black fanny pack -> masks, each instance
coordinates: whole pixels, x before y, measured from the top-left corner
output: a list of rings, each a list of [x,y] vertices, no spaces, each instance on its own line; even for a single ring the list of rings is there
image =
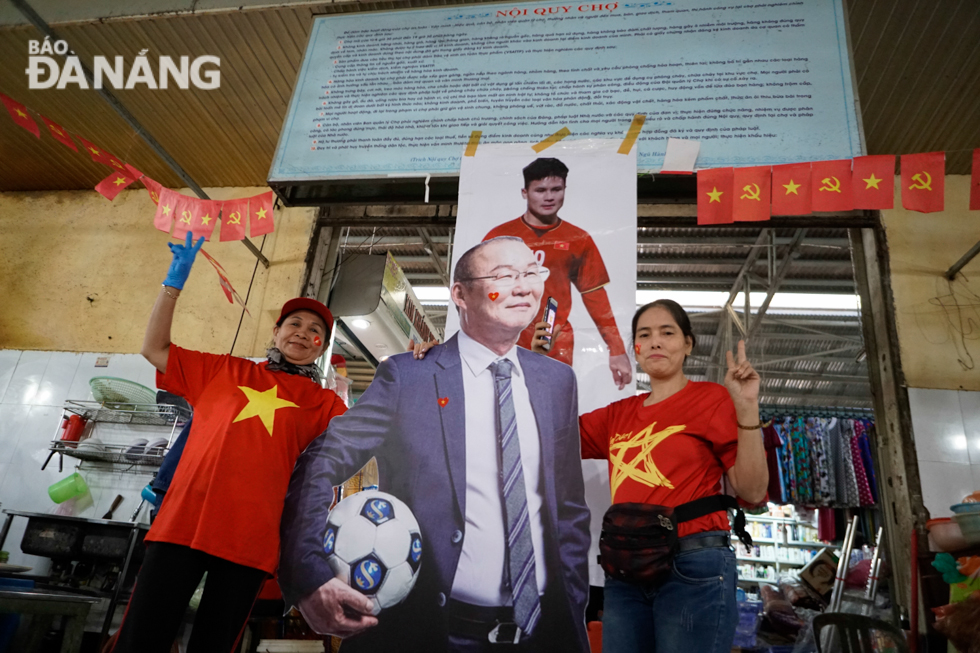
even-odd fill
[[[604,514],[599,544],[601,565],[606,574],[623,581],[657,587],[668,579],[672,567],[672,559],[678,546],[677,525],[718,511],[737,510],[732,530],[747,547],[752,547],[752,539],[745,530],[745,517],[734,496],[717,495],[699,499],[673,508],[664,506],[639,503],[614,503]]]

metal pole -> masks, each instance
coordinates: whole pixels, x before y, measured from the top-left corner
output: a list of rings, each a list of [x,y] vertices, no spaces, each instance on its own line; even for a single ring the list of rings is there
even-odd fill
[[[953,280],[962,268],[974,258],[980,251],[980,241],[978,241],[971,249],[952,266],[947,270],[944,276],[949,280]]]
[[[116,112],[178,176],[199,198],[207,200],[211,199],[205,192],[194,180],[169,154],[163,147],[107,88],[103,87],[95,88],[93,72],[79,60],[79,65],[85,77],[89,83]],[[32,24],[43,34],[49,37],[52,42],[64,41],[35,11],[25,0],[10,0],[11,4],[23,14],[28,21]],[[270,264],[268,260],[254,245],[249,239],[243,238],[242,242],[261,262],[267,269]]]

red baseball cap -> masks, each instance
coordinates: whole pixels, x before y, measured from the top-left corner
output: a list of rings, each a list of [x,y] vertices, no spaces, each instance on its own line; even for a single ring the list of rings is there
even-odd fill
[[[289,315],[300,310],[308,310],[320,316],[325,322],[328,333],[332,331],[334,320],[331,312],[325,305],[315,299],[299,297],[289,300],[283,306],[279,317],[275,326],[280,326]]]

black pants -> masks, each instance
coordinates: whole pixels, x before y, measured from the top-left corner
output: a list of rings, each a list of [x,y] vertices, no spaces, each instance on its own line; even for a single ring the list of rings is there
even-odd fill
[[[265,571],[241,565],[180,545],[152,541],[148,546],[115,646],[111,653],[169,653],[190,600],[204,573],[208,573],[203,595],[194,623],[187,653],[231,653],[236,647],[261,586],[268,575]]]

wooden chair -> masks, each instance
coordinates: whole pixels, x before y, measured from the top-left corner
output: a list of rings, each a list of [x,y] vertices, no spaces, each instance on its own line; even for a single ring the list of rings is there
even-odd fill
[[[821,632],[824,628],[831,627],[836,628],[841,653],[874,653],[882,649],[874,646],[876,631],[892,642],[897,653],[910,653],[903,631],[887,622],[860,615],[839,613],[819,614],[813,621],[814,636],[819,653],[826,653],[822,647]]]

